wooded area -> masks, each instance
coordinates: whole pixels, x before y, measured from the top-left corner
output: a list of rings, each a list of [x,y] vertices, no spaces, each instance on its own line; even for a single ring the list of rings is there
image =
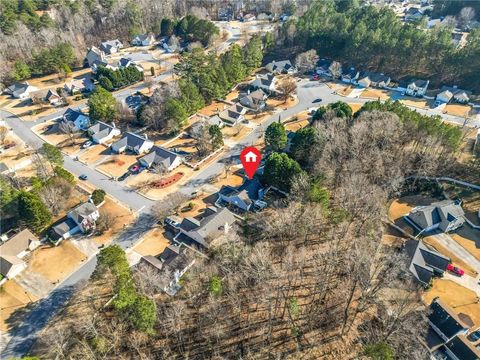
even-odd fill
[[[354,118],[343,103],[327,109],[313,125],[300,132],[291,152],[294,158],[273,152],[267,160],[264,181],[270,181],[267,174],[282,172],[281,177],[290,192],[289,196],[258,216],[252,215],[207,252],[208,259],[198,257],[194,266],[182,279],[183,288],[174,298],[159,293],[157,273],[143,269],[134,273],[136,292],[156,301],[156,320],[152,330],[142,331],[128,320],[129,312],[117,313],[108,299],[121,294],[109,275],[93,278],[88,286],[80,290],[63,315],[55,320],[43,336],[35,353],[47,356],[91,358],[101,354],[108,358],[128,357],[170,359],[197,358],[229,358],[264,359],[275,357],[316,359],[327,358],[356,359],[362,354],[384,359],[427,358],[417,339],[427,328],[418,285],[409,277],[403,253],[382,244],[383,223],[389,198],[403,191],[405,175],[439,175],[453,163],[457,144],[453,135],[445,138],[449,126],[439,130],[424,129],[422,121],[405,121],[407,109],[398,105],[370,103]],[[284,143],[283,128],[272,124],[266,139],[272,152]],[[147,320],[150,305],[144,307]],[[309,152],[305,151],[305,142],[310,144]]]

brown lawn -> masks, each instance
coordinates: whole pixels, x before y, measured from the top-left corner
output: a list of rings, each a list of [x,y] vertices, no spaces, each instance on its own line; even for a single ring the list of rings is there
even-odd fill
[[[182,179],[176,183],[165,188],[151,188],[144,191],[140,191],[141,193],[150,198],[155,200],[159,200],[163,198],[167,195],[178,190],[181,186],[187,182],[191,176],[195,173],[192,168],[182,164],[172,172],[172,174],[179,172],[183,173]],[[140,174],[136,176],[143,175]]]
[[[256,124],[259,124],[266,120],[271,114],[270,112],[266,112],[268,113],[252,114],[247,114],[245,115],[245,119]]]
[[[403,202],[399,199],[393,201],[389,208],[388,212],[388,216],[390,220],[394,221],[402,217],[408,213],[412,210],[414,206],[405,202]]]
[[[195,146],[197,141],[193,139],[188,137],[181,137],[168,144],[167,148],[171,149],[175,149],[178,151],[180,151],[193,154],[197,152],[197,148]]]
[[[9,329],[9,325],[6,322],[11,315],[17,310],[25,306],[31,302],[38,300],[35,296],[27,292],[18,284],[13,280],[8,280],[0,289],[0,331],[6,331]]]
[[[124,174],[131,166],[137,162],[137,157],[133,155],[121,154],[114,154],[105,161],[98,166],[97,165],[97,169],[113,177],[118,177]]]
[[[162,253],[166,247],[171,243],[165,236],[163,228],[156,228],[151,230],[144,236],[142,240],[135,245],[133,249],[137,252],[143,256],[156,256]]]
[[[286,109],[294,106],[298,103],[298,99],[296,97],[294,98],[290,97],[286,102],[282,99],[278,99],[272,98],[267,99],[266,104],[273,107],[278,107],[282,109]]]
[[[215,101],[214,101],[211,104],[199,110],[198,113],[205,115],[210,117],[211,116],[223,110],[230,105],[223,102]]]
[[[111,154],[111,150],[106,146],[101,144],[96,144],[83,152],[79,157],[80,160],[85,163],[89,165],[97,162],[102,159],[105,155]]]
[[[93,237],[93,239],[97,244],[101,245],[105,245],[111,243],[116,235],[122,231],[123,229],[134,221],[135,217],[126,207],[113,200],[108,196],[107,196],[104,204],[99,209],[100,214],[106,214],[111,217],[115,220],[111,228],[102,235]]]
[[[30,85],[36,86],[40,89],[62,87],[64,83],[70,81],[75,78],[76,79],[83,78],[87,74],[91,73],[91,68],[83,68],[78,70],[73,71],[67,78],[62,78],[57,74],[53,74],[41,77],[29,79],[28,81]]]
[[[471,110],[471,107],[467,105],[453,104],[447,104],[444,109],[444,112],[451,115],[463,117],[468,115]]]
[[[360,96],[363,98],[374,99],[386,100],[390,98],[391,92],[384,90],[380,89],[366,88],[368,89],[364,90]]]
[[[418,108],[425,109],[429,108],[429,106],[428,102],[424,99],[417,98],[413,97],[407,97],[403,99],[399,102],[402,102],[404,105]]]
[[[132,186],[133,187],[139,184],[141,184],[161,179],[162,176],[158,174],[151,172],[147,170],[144,170],[144,171],[138,174],[129,176],[125,181],[128,186]]]
[[[239,92],[238,90],[233,90],[233,91],[228,94],[227,93],[226,100],[229,101],[233,102],[237,100],[238,100]]]
[[[475,230],[468,225],[464,225],[464,226],[456,231],[456,233],[452,233],[451,237],[471,254],[477,259],[480,260],[480,230]]]
[[[51,121],[34,128],[34,131],[42,137],[43,137],[45,141],[60,148],[63,151],[71,155],[76,153],[81,150],[81,145],[89,139],[84,137],[82,133],[78,133],[74,135],[72,140],[69,135],[63,133],[59,130],[58,123],[54,121]],[[48,126],[52,126],[50,130],[47,130]]]
[[[67,240],[62,242],[58,246],[42,247],[33,252],[31,260],[29,262],[27,271],[31,271],[39,273],[53,283],[57,283],[65,278],[73,272],[87,257]]]
[[[233,139],[238,140],[244,137],[249,134],[252,130],[252,129],[246,126],[241,124],[238,124],[232,127],[224,126],[226,127],[222,128],[222,132],[225,138],[228,139]]]
[[[354,89],[354,87],[352,86],[347,86],[343,88],[339,87],[339,89],[337,91],[338,94],[344,96],[349,96]]]
[[[244,180],[243,176],[240,173],[241,169],[235,170],[233,167],[228,174],[226,177],[224,172],[216,178],[216,180],[212,185],[216,186],[216,187],[220,188],[224,185],[228,185],[232,187],[236,187],[241,186]]]
[[[72,210],[71,209],[79,204],[84,202],[88,200],[88,196],[81,192],[76,188],[73,188],[73,189],[69,197],[65,200],[64,209],[66,209],[60,212],[60,213],[53,217],[53,221],[55,222],[67,215],[68,211]]]
[[[348,103],[348,104],[351,108],[354,114],[359,110],[360,110],[363,105],[364,104],[358,103]]]
[[[16,136],[13,132],[8,132],[5,138],[3,146],[8,148],[2,150],[0,154],[0,162],[4,162],[8,167],[12,167],[20,165],[24,161],[28,160],[28,157],[32,154],[32,150],[28,150],[21,139]]]
[[[435,297],[440,297],[440,299],[453,308],[457,314],[463,313],[469,316],[476,326],[480,326],[480,307],[478,303],[478,298],[474,292],[459,285],[449,280],[439,279],[435,279],[432,288],[424,293],[423,300],[428,306]]]
[[[289,131],[293,131],[295,132],[309,125],[309,120],[298,120],[296,121],[287,123],[286,125],[285,123],[285,129]]]
[[[473,268],[466,262],[460,258],[443,246],[433,237],[430,236],[423,239],[424,242],[429,245],[442,254],[450,258],[453,264],[463,269],[468,274],[475,277],[475,272]]]

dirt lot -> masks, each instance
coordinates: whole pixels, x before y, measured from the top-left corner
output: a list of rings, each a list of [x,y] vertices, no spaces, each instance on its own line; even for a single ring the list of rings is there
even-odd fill
[[[51,121],[34,128],[34,131],[42,137],[49,143],[56,146],[65,152],[71,155],[76,153],[81,150],[81,145],[89,139],[81,133],[76,134],[72,140],[70,139],[69,135],[62,133],[59,129],[57,121]],[[48,129],[49,125],[52,128]]]
[[[428,305],[432,302],[433,298],[438,297],[454,309],[458,314],[462,313],[468,315],[472,320],[476,326],[480,326],[480,307],[478,304],[478,299],[474,292],[459,285],[449,280],[439,279],[435,279],[432,288],[424,293],[423,297],[423,301]]]
[[[426,109],[429,108],[429,104],[427,100],[413,97],[406,97],[400,101],[402,103],[407,106],[410,106],[422,109]]]
[[[467,105],[453,104],[447,104],[444,109],[444,112],[448,114],[462,117],[468,115],[471,109],[471,107]]]
[[[288,108],[295,106],[298,102],[298,101],[297,97],[293,98],[290,97],[285,103],[283,99],[279,99],[271,98],[267,99],[266,104],[273,107],[278,107],[285,110]]]
[[[171,150],[174,150],[181,153],[186,153],[183,155],[193,154],[197,152],[197,148],[195,146],[197,141],[193,139],[185,136],[177,139],[172,142],[168,144],[167,148]]]
[[[133,249],[140,254],[144,256],[150,255],[152,256],[156,256],[162,253],[166,247],[171,243],[165,236],[164,229],[162,228],[156,228],[151,230],[144,236],[142,240],[135,245]]]
[[[225,126],[225,127],[221,129],[225,139],[230,139],[239,140],[245,136],[253,130],[251,128],[241,124],[238,124],[232,127]]]
[[[31,260],[30,260],[26,271],[31,271],[39,273],[53,283],[57,283],[62,280],[75,270],[82,262],[86,260],[86,256],[67,240],[65,240],[58,246],[42,247],[33,252]]]
[[[101,144],[97,144],[93,146],[81,153],[79,157],[80,160],[85,163],[89,165],[97,162],[103,158],[103,157],[112,153],[110,149],[106,146]]]
[[[451,237],[477,259],[480,260],[480,230],[475,230],[468,225],[464,225],[464,226],[460,228],[450,235]]]
[[[128,226],[130,224],[134,221],[135,217],[128,209],[121,205],[116,202],[107,196],[104,204],[99,209],[100,214],[107,214],[115,220],[111,229],[107,231],[102,235],[93,237],[93,239],[96,243],[100,245],[104,245],[108,244],[113,240],[115,236],[123,230],[124,226]]]
[[[368,88],[364,90],[360,96],[363,98],[371,99],[375,99],[386,100],[390,98],[391,94],[391,92],[385,90],[379,89]]]
[[[25,306],[29,303],[38,300],[35,296],[27,292],[19,285],[13,280],[8,280],[0,289],[0,331],[8,331],[9,326],[6,322],[12,313],[21,308]]]
[[[97,169],[113,177],[118,177],[124,174],[131,166],[137,162],[137,156],[133,155],[121,154],[114,154],[101,164],[97,166]]]
[[[233,91],[228,94],[227,93],[226,100],[229,101],[233,102],[237,100],[238,100],[239,92],[238,90],[235,90]]]
[[[351,92],[356,88],[352,86],[347,86],[343,88],[339,88],[337,91],[338,94],[344,96],[348,96],[352,93]]]
[[[225,109],[225,108],[229,106],[229,105],[223,102],[215,101],[214,100],[211,104],[199,110],[198,113],[205,115],[210,117],[211,116]]]
[[[473,268],[467,263],[453,253],[451,252],[443,246],[433,237],[428,236],[430,237],[426,237],[422,240],[429,245],[442,254],[448,257],[452,260],[452,263],[461,268],[468,274],[472,276],[475,276],[475,272]]]

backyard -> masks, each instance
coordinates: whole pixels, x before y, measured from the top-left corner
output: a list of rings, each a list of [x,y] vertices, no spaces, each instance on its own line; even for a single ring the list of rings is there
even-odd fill
[[[166,247],[170,244],[170,240],[167,239],[165,232],[163,228],[154,228],[145,234],[143,238],[137,243],[133,249],[138,253],[144,256],[156,256],[162,253]]]
[[[106,214],[114,220],[111,228],[100,235],[92,238],[98,245],[106,245],[112,242],[117,234],[119,234],[124,228],[132,223],[135,219],[135,215],[124,206],[111,199],[109,196],[107,196],[103,205],[99,209],[100,214]]]

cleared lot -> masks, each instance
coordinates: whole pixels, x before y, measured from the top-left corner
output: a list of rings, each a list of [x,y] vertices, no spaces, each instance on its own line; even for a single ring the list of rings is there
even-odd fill
[[[101,160],[106,156],[111,154],[111,150],[106,146],[104,145],[99,144],[92,146],[83,152],[82,153],[79,157],[80,160],[88,165],[93,164]]]
[[[458,314],[462,313],[468,315],[472,320],[476,326],[480,326],[480,307],[478,304],[478,298],[474,292],[459,285],[449,280],[439,279],[435,279],[430,290],[426,291],[423,296],[424,302],[428,305],[432,302],[433,298],[438,297],[454,309]]]
[[[385,100],[390,99],[392,93],[390,91],[379,89],[368,88],[364,90],[360,96],[363,98],[371,99],[375,99]]]
[[[167,238],[165,232],[163,228],[155,228],[150,231],[144,236],[142,240],[135,245],[134,250],[140,254],[144,256],[150,255],[152,256],[156,256],[163,252],[166,247],[171,243]]]
[[[56,283],[62,280],[75,270],[87,257],[67,240],[62,242],[59,246],[45,247],[40,248],[33,252],[31,260],[29,261],[28,268],[24,271],[31,271],[39,273],[46,278],[52,283]]]
[[[10,328],[10,324],[8,324],[8,320],[13,313],[18,310],[27,305],[31,302],[38,300],[34,295],[30,294],[22,287],[13,280],[8,280],[0,289],[0,331],[6,331]]]
[[[124,174],[131,166],[137,162],[137,156],[133,155],[121,154],[116,154],[111,156],[97,167],[97,169],[113,177],[118,177]]]
[[[447,104],[444,109],[444,112],[451,115],[463,117],[463,116],[467,116],[470,112],[471,111],[471,107],[467,105],[453,104]]]

